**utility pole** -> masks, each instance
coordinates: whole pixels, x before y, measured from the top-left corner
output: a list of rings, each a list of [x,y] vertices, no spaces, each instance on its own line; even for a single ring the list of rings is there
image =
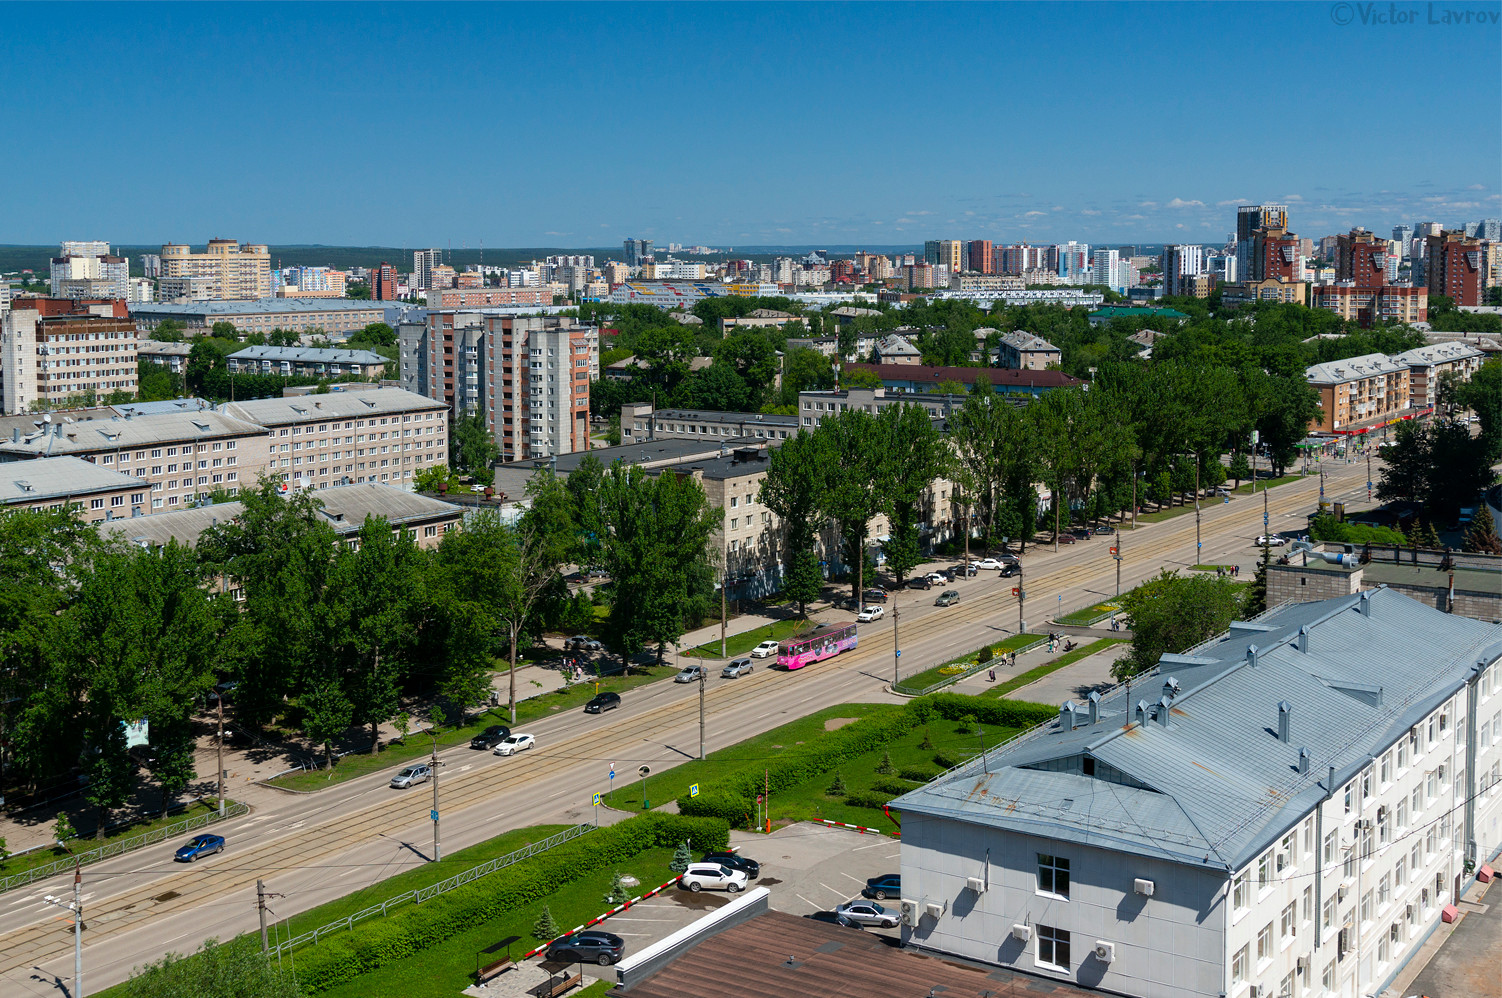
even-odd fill
[[[1025,601],[1025,581],[1023,576],[1021,564],[1019,560],[1018,591],[1018,635],[1024,633],[1025,629],[1024,613]]]
[[[699,671],[699,729],[700,737],[699,760],[703,761],[705,757],[706,727],[705,714],[705,700],[707,680],[707,671],[701,662],[698,667]]]
[[[430,726],[429,733],[433,740],[433,746],[430,766],[433,791],[433,798],[431,816],[433,827],[433,842],[434,862],[441,861],[441,847],[440,843],[438,770],[437,741],[436,731]]]
[[[223,702],[226,691],[221,687],[217,692],[217,725],[218,729],[217,746],[217,776],[218,798],[218,813],[222,819],[225,815],[223,744],[224,733],[223,722]]]
[[[1201,536],[1201,507],[1200,496],[1199,455],[1195,454],[1196,529],[1196,552],[1193,564],[1201,564],[1201,553],[1202,549]]]
[[[256,883],[257,893],[257,902],[262,951],[265,955],[268,951],[268,939],[266,909],[266,897],[263,880],[258,879]]]
[[[1122,560],[1121,545],[1121,533],[1118,528],[1115,535],[1115,547],[1113,552],[1113,556],[1116,562],[1116,596],[1120,597],[1121,591],[1121,564]]]
[[[83,925],[81,891],[81,862],[75,856],[75,872],[73,905],[74,921],[74,961],[75,965],[74,992],[75,998],[82,998],[83,992],[82,977],[81,934]]]
[[[899,680],[900,668],[900,658],[901,652],[900,648],[898,622],[899,618],[899,612],[894,598],[893,602],[894,644],[894,690]]]
[[[1134,461],[1132,468],[1132,523],[1134,530],[1137,524],[1138,507],[1137,496],[1137,474],[1135,462]]]
[[[721,585],[721,620],[720,624],[721,636],[721,657],[727,657],[727,590],[728,576],[722,576]]]
[[[1369,448],[1366,455],[1367,473],[1367,497],[1369,503],[1372,499],[1372,482],[1371,459]]]

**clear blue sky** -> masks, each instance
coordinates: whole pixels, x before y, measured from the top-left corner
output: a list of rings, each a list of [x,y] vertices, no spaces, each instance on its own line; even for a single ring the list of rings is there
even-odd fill
[[[102,238],[125,244],[234,238],[256,242],[457,246],[615,246],[626,236],[711,245],[909,243],[929,238],[1101,242],[1220,241],[1233,227],[1236,202],[1289,201],[1293,229],[1312,238],[1361,224],[1382,232],[1401,221],[1458,222],[1501,215],[1502,32],[1497,25],[1429,24],[1443,9],[1494,18],[1499,4],[1455,1],[1438,7],[1411,2],[1418,24],[1363,24],[1363,12],[1389,12],[1386,3],[776,5],[578,4],[6,4],[0,42],[0,118],[9,147],[0,160],[0,244]]]

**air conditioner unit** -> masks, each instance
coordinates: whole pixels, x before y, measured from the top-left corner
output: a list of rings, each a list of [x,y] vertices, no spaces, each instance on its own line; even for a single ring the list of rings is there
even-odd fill
[[[937,919],[941,917],[947,910],[947,902],[927,902],[925,905],[925,913],[930,917]]]
[[[1307,974],[1311,968],[1311,958],[1308,956],[1302,956],[1297,959],[1296,965],[1298,972],[1302,974]]]
[[[1155,892],[1155,885],[1154,881],[1146,879],[1134,879],[1134,893],[1149,897],[1153,896]]]
[[[1289,854],[1281,852],[1276,854],[1276,869],[1280,872],[1289,865]]]
[[[1348,885],[1340,885],[1337,889],[1337,902],[1344,902],[1348,894],[1349,890]]]
[[[1114,943],[1097,939],[1094,944],[1093,953],[1094,958],[1099,962],[1109,964],[1114,958],[1115,948]]]
[[[986,884],[984,879],[979,877],[971,877],[967,879],[967,888],[977,894],[984,893],[986,889]]]
[[[1248,998],[1266,998],[1266,989],[1263,985],[1250,985],[1248,993]]]
[[[916,900],[902,899],[900,901],[901,920],[903,924],[912,926],[917,924],[919,917],[919,904]]]
[[[1027,943],[1031,936],[1031,929],[1029,925],[1021,924],[1013,924],[1011,928],[1011,934],[1014,939]]]

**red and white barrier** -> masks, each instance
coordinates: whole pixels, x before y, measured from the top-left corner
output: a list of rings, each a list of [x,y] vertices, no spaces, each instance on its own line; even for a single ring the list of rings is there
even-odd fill
[[[618,905],[603,914],[596,917],[587,922],[542,943],[537,947],[521,956],[520,960],[526,960],[544,951],[559,939],[567,937],[604,922],[605,920],[655,896],[678,882],[676,877],[653,889]]]
[[[825,819],[819,821],[826,826],[847,828],[863,834],[867,833],[900,838],[900,831],[892,832],[884,830]]]

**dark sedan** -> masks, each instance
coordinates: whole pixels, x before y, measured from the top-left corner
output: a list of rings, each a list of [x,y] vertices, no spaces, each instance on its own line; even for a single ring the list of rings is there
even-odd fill
[[[608,691],[599,693],[585,705],[584,712],[596,714],[619,707],[621,702],[620,694]]]
[[[178,849],[174,855],[175,860],[185,862],[191,862],[202,856],[216,854],[223,851],[225,844],[225,840],[222,836],[210,834],[200,834]]]
[[[999,577],[1004,578],[1017,576],[1021,574],[1021,569],[1019,565],[1010,563],[1003,565],[999,573]]]
[[[901,897],[900,874],[887,874],[868,879],[865,887],[861,892],[862,896],[868,899],[885,900],[889,897]]]
[[[888,594],[885,590],[877,588],[871,588],[865,590],[862,594],[863,602],[884,603],[888,601]]]
[[[547,949],[545,959],[550,962],[562,963],[589,962],[604,966],[616,963],[622,958],[624,951],[624,938],[611,933],[598,931],[583,931],[556,940]]]
[[[510,728],[504,725],[492,725],[473,737],[470,744],[471,748],[486,750],[492,749],[510,734]]]
[[[732,852],[722,851],[706,853],[701,861],[716,863],[746,873],[748,881],[754,881],[758,879],[760,874],[760,866],[759,862]]]
[[[812,920],[864,931],[864,925],[835,911],[821,911],[802,916]]]

